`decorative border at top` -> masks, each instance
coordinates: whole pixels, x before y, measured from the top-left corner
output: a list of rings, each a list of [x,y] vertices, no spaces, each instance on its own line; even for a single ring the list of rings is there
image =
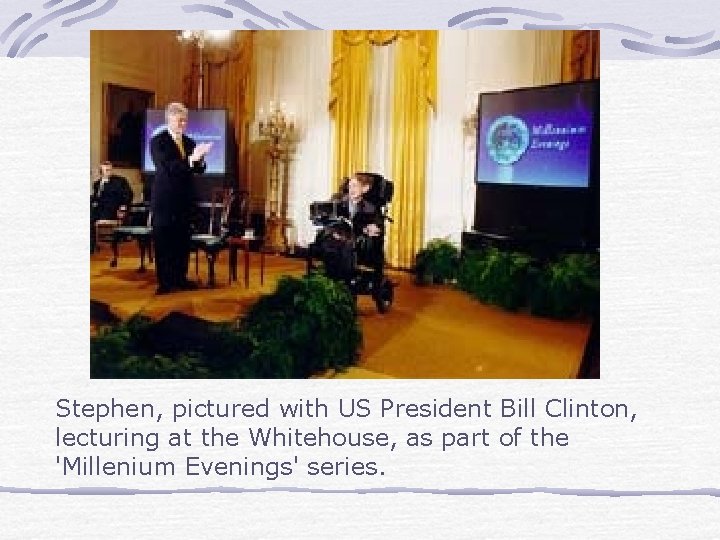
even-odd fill
[[[45,32],[37,33],[55,21],[62,18],[61,27],[66,28],[83,21],[103,16],[111,10],[118,4],[119,0],[107,0],[99,6],[93,6],[97,0],[80,0],[63,6],[57,9],[50,11],[56,5],[64,3],[64,0],[48,0],[41,6],[47,13],[41,16],[33,18],[33,14],[29,12],[23,13],[12,22],[0,34],[0,44],[5,44],[9,37],[14,34],[16,29],[20,29],[19,35],[10,43],[6,53],[6,57],[24,57],[39,43],[48,38],[49,34]],[[30,23],[22,28],[26,21]],[[84,9],[92,6],[90,10]]]
[[[485,27],[501,27],[516,29],[603,29],[603,40],[609,36],[619,36],[619,44],[626,49],[640,54],[638,58],[650,56],[670,58],[685,58],[702,56],[720,50],[720,40],[712,40],[715,34],[714,29],[695,36],[684,37],[667,35],[661,36],[644,30],[621,24],[608,22],[567,22],[561,14],[513,7],[483,7],[459,13],[442,23],[448,28],[464,30]],[[38,44],[48,39],[51,32],[68,28],[85,21],[102,17],[121,8],[121,0],[47,0],[42,4],[40,13],[23,12],[0,32],[0,54],[11,58],[28,56]],[[207,3],[180,3],[179,8],[185,14],[201,14],[206,17],[210,15],[226,21],[232,20],[239,21],[244,29],[295,29],[318,30],[322,28],[289,11],[283,10],[280,16],[276,16],[261,9],[247,0],[211,0]]]
[[[485,17],[489,15],[512,15],[527,19],[532,19],[551,22],[523,22],[521,27],[526,30],[559,29],[570,29],[574,30],[587,29],[605,30],[633,36],[645,40],[640,42],[634,39],[620,38],[621,45],[627,49],[638,52],[663,57],[682,58],[700,56],[720,49],[720,40],[710,41],[716,32],[713,30],[697,36],[687,37],[664,36],[664,43],[671,46],[659,45],[650,42],[657,37],[652,33],[626,25],[606,22],[599,22],[591,23],[585,22],[577,24],[564,23],[564,17],[556,13],[544,12],[512,7],[490,7],[477,9],[460,13],[448,20],[448,28],[458,28],[464,30],[486,26],[501,26],[509,24],[510,20],[506,17]],[[703,45],[699,44],[708,41]]]

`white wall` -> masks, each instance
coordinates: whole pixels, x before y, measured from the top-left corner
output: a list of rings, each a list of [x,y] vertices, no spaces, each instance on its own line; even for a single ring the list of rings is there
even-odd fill
[[[267,109],[271,100],[285,103],[287,112],[295,115],[299,130],[299,139],[293,159],[290,164],[287,191],[287,216],[293,228],[289,232],[290,242],[294,235],[300,245],[314,239],[314,232],[308,218],[309,203],[314,200],[327,199],[331,193],[330,165],[331,155],[331,124],[328,110],[330,70],[332,49],[332,33],[328,31],[295,31],[291,32],[258,32],[255,53],[257,81],[256,86],[256,105]],[[253,172],[254,182],[263,181],[262,172]]]
[[[475,195],[474,174],[475,152],[475,134],[472,128],[478,93],[560,82],[561,70],[562,32],[472,30],[468,31],[439,31],[438,56],[438,102],[431,135],[427,184],[425,238],[448,237],[459,244],[462,231],[471,229],[474,219]]]

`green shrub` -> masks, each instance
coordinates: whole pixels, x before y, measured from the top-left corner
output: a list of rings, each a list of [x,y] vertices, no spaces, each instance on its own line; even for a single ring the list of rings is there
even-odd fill
[[[416,258],[415,272],[417,282],[422,284],[431,282],[438,283],[444,283],[454,280],[457,276],[459,261],[459,251],[457,247],[449,241],[445,239],[432,239],[426,246],[417,253]]]
[[[592,254],[567,254],[540,267],[534,267],[532,258],[526,254],[490,248],[479,252],[467,252],[461,262],[458,277],[458,287],[481,301],[497,305],[512,310],[528,305],[534,315],[558,318],[569,318],[581,315],[595,315],[599,310],[599,256]]]
[[[568,254],[562,256],[556,261],[549,264],[537,273],[530,299],[530,306],[532,314],[560,318],[567,318],[582,315],[596,315],[599,309],[600,268],[598,255],[590,254]]]
[[[136,358],[140,355],[138,349],[138,343],[142,341],[144,334],[151,324],[150,319],[140,315],[136,315],[125,321],[114,326],[99,328],[98,335],[91,337],[90,350],[90,356],[91,378],[116,378],[134,375],[124,375],[127,367],[136,372],[138,362]],[[150,368],[150,373],[156,370]]]
[[[98,335],[91,337],[90,348],[90,372],[92,378],[113,378],[120,377],[122,372],[121,362],[130,355],[129,346],[131,339],[130,333],[125,324],[121,324],[113,328],[104,328],[100,329]]]
[[[206,344],[203,350],[204,363],[212,377],[223,378],[255,378],[255,373],[247,369],[247,358],[252,354],[253,348],[252,338],[238,328],[238,322],[233,323],[221,323],[212,325]]]
[[[241,333],[233,329],[232,325],[220,324],[211,324],[209,334],[203,341],[207,346],[172,353],[157,351],[150,335],[154,326],[150,319],[141,315],[135,315],[125,322],[112,327],[102,329],[98,335],[91,338],[91,378],[196,378],[234,376],[239,371],[239,363],[250,353],[249,340]]]
[[[304,377],[329,369],[343,369],[356,361],[358,348],[361,342],[361,332],[357,320],[355,303],[349,291],[344,285],[319,274],[313,274],[302,279],[287,277],[281,278],[274,293],[263,297],[253,306],[242,323],[242,328],[259,345],[252,354],[260,362],[271,362],[282,376]]]
[[[115,326],[101,329],[98,335],[91,338],[91,377],[96,378],[275,378],[307,377],[329,369],[341,370],[355,362],[361,338],[354,300],[345,286],[320,275],[302,278],[282,277],[274,293],[261,297],[245,318],[235,323],[211,323],[195,321],[193,331],[179,337],[167,322],[170,317],[155,323],[146,317],[137,315]],[[168,325],[171,333],[168,338]]]
[[[116,377],[121,378],[204,378],[210,376],[210,371],[204,364],[204,359],[199,353],[189,352],[172,357],[157,354],[151,355],[132,355],[121,360]]]
[[[497,248],[489,248],[483,251],[466,253],[461,262],[458,277],[458,285],[461,289],[481,301],[497,305],[510,310],[515,310],[525,305],[527,297],[527,280],[531,262],[531,256],[522,253],[498,250]]]

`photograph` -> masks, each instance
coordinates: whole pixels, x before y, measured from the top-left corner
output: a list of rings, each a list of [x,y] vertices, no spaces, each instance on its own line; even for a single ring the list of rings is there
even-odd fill
[[[90,30],[90,379],[569,379],[600,378],[600,31],[556,29],[550,30]]]

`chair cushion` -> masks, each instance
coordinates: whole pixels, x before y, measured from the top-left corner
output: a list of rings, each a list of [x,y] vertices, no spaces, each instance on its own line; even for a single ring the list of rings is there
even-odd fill
[[[209,242],[220,239],[221,238],[215,235],[205,234],[194,234],[192,235],[192,239],[193,241],[204,242]]]
[[[115,229],[115,234],[118,235],[143,236],[150,235],[152,232],[152,227],[144,226],[120,226]]]
[[[223,248],[227,245],[224,238],[222,237],[206,234],[192,235],[192,243],[196,248],[208,251],[218,250]]]

